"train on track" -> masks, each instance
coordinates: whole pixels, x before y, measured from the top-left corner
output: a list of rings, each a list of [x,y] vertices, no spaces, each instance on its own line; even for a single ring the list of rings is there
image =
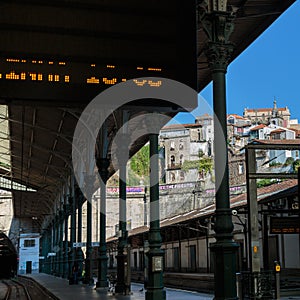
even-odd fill
[[[5,233],[1,232],[0,233],[0,278],[10,278],[17,274],[18,259],[18,255],[16,250],[10,239],[9,239]]]

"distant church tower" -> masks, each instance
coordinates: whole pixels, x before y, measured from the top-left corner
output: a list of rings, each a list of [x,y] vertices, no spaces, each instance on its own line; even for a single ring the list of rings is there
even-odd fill
[[[283,122],[283,120],[282,116],[279,115],[277,106],[277,102],[275,98],[274,97],[273,105],[272,114],[270,120],[270,124],[273,124],[278,126],[282,126]]]

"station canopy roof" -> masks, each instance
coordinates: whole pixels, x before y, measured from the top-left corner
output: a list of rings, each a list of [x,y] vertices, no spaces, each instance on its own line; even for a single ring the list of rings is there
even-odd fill
[[[161,1],[157,0],[143,1],[131,0],[127,1],[115,0],[51,0],[47,1],[29,0],[2,0],[0,22],[0,104],[4,105],[1,109],[1,123],[6,128],[1,128],[1,150],[0,171],[3,180],[11,180],[16,184],[11,186],[13,193],[14,211],[15,217],[27,217],[38,216],[41,225],[44,217],[50,213],[54,201],[72,166],[71,155],[73,133],[79,116],[86,105],[99,93],[112,85],[129,79],[141,77],[165,77],[185,83],[199,92],[212,80],[204,50],[207,39],[204,30],[198,22],[194,1]],[[229,0],[228,4],[237,9],[234,31],[230,39],[235,45],[232,61],[241,53],[292,4],[294,0]],[[172,117],[181,109],[164,102],[156,102],[153,109],[161,110]],[[147,140],[144,136],[132,146],[131,154],[135,153]],[[141,105],[141,111],[147,106],[153,106],[153,101],[144,101]],[[108,126],[108,130],[114,131],[113,121]],[[135,102],[131,109],[135,111],[139,104]]]

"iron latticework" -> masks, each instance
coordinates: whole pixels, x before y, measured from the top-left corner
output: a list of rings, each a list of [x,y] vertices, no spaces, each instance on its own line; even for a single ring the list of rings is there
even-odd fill
[[[241,275],[241,279],[242,291],[243,299],[273,299],[273,294],[272,290],[274,279],[274,272],[272,271],[263,271],[259,272],[242,272]]]

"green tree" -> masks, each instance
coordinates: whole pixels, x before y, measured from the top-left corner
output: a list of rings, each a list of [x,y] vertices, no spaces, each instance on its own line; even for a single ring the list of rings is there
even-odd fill
[[[294,158],[292,157],[288,157],[285,162],[284,164],[285,166],[292,165],[294,161]]]
[[[144,146],[131,158],[130,162],[130,166],[132,170],[135,174],[137,174],[142,177],[149,176],[150,166],[150,161],[149,157],[150,153],[150,149],[149,144]]]
[[[211,157],[206,157],[203,155],[200,156],[199,160],[189,161],[191,160],[186,160],[183,162],[182,169],[184,171],[186,171],[190,169],[196,169],[200,172],[203,172],[204,174],[211,173],[213,169],[213,161]]]
[[[274,180],[272,179],[259,179],[261,180],[257,180],[257,188],[258,188],[270,185],[274,183]]]
[[[293,171],[296,173],[297,172],[300,165],[300,159],[298,159],[294,161],[293,164]]]

